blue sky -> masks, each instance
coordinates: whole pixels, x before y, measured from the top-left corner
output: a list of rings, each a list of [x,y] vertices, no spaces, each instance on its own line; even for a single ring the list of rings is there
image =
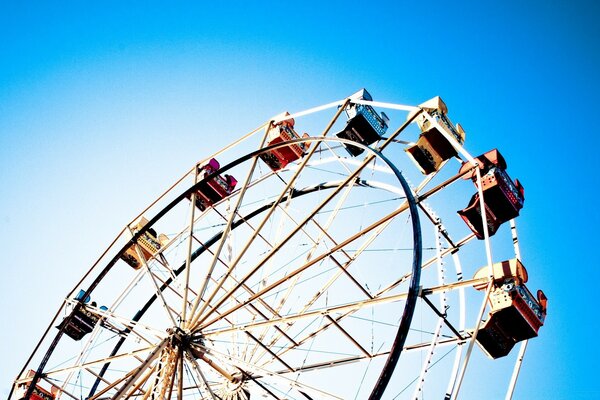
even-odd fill
[[[195,162],[284,110],[300,110],[333,101],[366,87],[377,100],[414,105],[440,94],[467,131],[467,148],[475,155],[498,146],[508,161],[511,174],[520,178],[526,189],[526,203],[518,224],[532,286],[543,288],[550,300],[547,325],[530,345],[517,398],[540,399],[600,398],[595,375],[598,355],[595,283],[600,277],[594,234],[599,222],[597,207],[598,121],[600,78],[599,6],[593,1],[463,2],[326,2],[229,2],[225,5],[178,2],[174,4],[105,2],[0,3],[0,207],[0,263],[4,277],[0,285],[2,313],[0,388],[3,395],[67,292],[125,223]]]

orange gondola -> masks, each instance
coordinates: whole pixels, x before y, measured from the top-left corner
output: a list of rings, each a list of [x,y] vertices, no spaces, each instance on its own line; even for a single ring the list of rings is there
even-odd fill
[[[261,155],[261,159],[275,172],[285,167],[290,163],[302,158],[309,147],[309,143],[294,143],[287,146],[279,147]],[[269,146],[288,141],[301,138],[299,134],[295,132],[294,127],[295,122],[293,118],[292,118],[272,124],[269,130],[269,136],[267,146]],[[280,116],[286,116],[290,114],[286,112]],[[302,138],[309,137],[305,132]]]
[[[440,97],[437,96],[419,105],[419,107],[429,114],[445,132],[445,136],[440,130],[437,125],[433,124],[423,112],[417,116],[415,120],[421,131],[419,138],[416,143],[405,149],[408,155],[421,171],[425,175],[438,171],[441,167],[443,162],[453,157],[457,156],[457,152],[452,143],[448,140],[446,136],[453,137],[461,146],[465,140],[465,133],[460,124],[453,125],[447,116],[448,111],[446,105]],[[408,119],[412,119],[416,111],[408,115]]]
[[[168,237],[163,234],[158,235],[154,229],[150,228],[143,233],[137,240],[137,242],[133,244],[121,255],[121,259],[123,260],[133,268],[137,270],[158,251],[160,250],[162,246],[168,242]],[[132,228],[132,233],[134,234],[143,228],[148,222],[147,218],[141,217],[138,221]]]

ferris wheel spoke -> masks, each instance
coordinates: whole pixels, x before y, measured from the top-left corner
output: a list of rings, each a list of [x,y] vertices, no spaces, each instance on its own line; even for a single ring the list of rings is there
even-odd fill
[[[278,280],[266,287],[262,289],[238,306],[233,307],[228,310],[223,312],[220,317],[226,316],[249,303],[253,301],[257,298],[264,295],[276,287],[280,286],[284,282],[292,278],[303,271],[321,261],[332,253],[346,246],[358,238],[372,231],[382,224],[400,214],[408,209],[408,204],[385,216],[346,239],[333,248],[328,252],[321,255],[308,262],[301,267],[290,273],[285,277]],[[201,324],[194,326],[195,329],[203,329],[219,320],[221,318],[214,318]],[[263,258],[251,272],[252,275],[264,262],[268,260],[269,256]],[[214,310],[221,306],[226,301],[222,299],[218,304],[211,308]],[[249,278],[248,274],[241,282]]]
[[[344,203],[353,185],[349,185],[337,203],[334,210],[327,222],[325,227],[321,226],[314,218],[312,222],[317,226],[320,233],[318,237],[314,238],[306,229],[302,228],[301,231],[313,244],[306,255],[306,260],[311,259],[325,235],[336,245],[335,240],[327,232],[338,210]],[[355,285],[356,285],[369,297],[370,295],[356,280],[347,270],[349,263],[348,261],[344,267],[336,258],[332,253],[328,257],[339,267],[340,271],[329,281],[329,285],[327,285],[317,292],[312,301],[303,308],[308,309],[325,291],[342,273],[345,273]],[[285,305],[287,300],[297,284],[301,274],[297,274],[288,286],[274,313],[275,317],[280,316],[280,311]],[[288,324],[283,330],[280,326],[275,328],[279,331],[271,340],[272,343],[276,342],[285,332],[291,328],[292,324]],[[281,207],[283,212],[291,221],[296,226],[300,225],[287,210],[286,207]],[[259,336],[259,341],[263,341],[269,330],[267,326]],[[267,345],[262,350],[262,354],[259,354],[257,358],[261,358],[263,354],[269,352]],[[342,247],[341,251],[350,262],[350,257]],[[250,359],[254,357],[258,348],[254,347]],[[267,271],[262,274],[269,276]]]
[[[116,355],[111,357],[107,357],[91,361],[87,361],[83,363],[77,364],[73,366],[63,368],[51,369],[47,370],[44,374],[48,377],[55,377],[67,372],[84,370],[90,367],[96,366],[108,362],[130,358],[135,358],[140,361],[143,359],[137,358],[141,355],[146,354],[152,350],[155,346],[148,347],[139,349]]]
[[[321,288],[317,290],[314,296],[299,310],[299,314],[306,312],[341,275],[342,271],[337,271]],[[287,333],[291,330],[294,325],[294,322],[289,322],[282,326],[276,325],[275,328],[278,332],[272,336],[270,343],[266,346],[269,348],[273,346],[284,335],[288,337]],[[269,331],[270,326],[265,326],[261,338],[262,341]],[[249,360],[255,357],[258,348],[254,348],[254,350],[250,356]],[[294,339],[292,339],[291,344],[295,347],[301,344]],[[258,354],[257,358],[260,359],[266,351]],[[273,317],[281,317],[279,312]],[[295,276],[294,281],[295,282],[299,276]]]
[[[189,229],[188,246],[186,254],[184,286],[181,311],[181,316],[178,327],[186,326],[187,322],[188,299],[190,287],[190,282],[191,264],[194,227],[196,203],[196,193],[195,191],[191,194],[190,205],[190,216]],[[198,168],[196,165],[194,173],[194,186],[198,181]]]
[[[246,330],[244,330],[244,331],[249,338],[257,344],[261,348],[266,352],[272,356],[278,362],[284,366],[290,371],[291,371],[295,370],[288,364],[266,345],[263,343],[261,339],[255,337],[250,331]]]
[[[278,354],[279,357],[302,346],[336,324],[339,324],[343,319],[348,318],[355,314],[359,309],[357,308],[348,310],[342,313],[337,313],[335,319],[328,314],[326,316],[329,322],[324,323],[312,332],[305,334],[305,336],[297,341],[297,345],[282,348]],[[303,366],[300,368],[296,368],[296,371],[301,371],[319,369],[327,365],[343,365],[349,363],[366,359],[372,359],[389,355],[389,351],[370,353],[365,350],[362,356],[354,356],[335,361],[333,362],[328,360],[324,362],[307,366]]]
[[[114,389],[120,384],[127,381],[129,379],[135,374],[137,368],[134,368],[122,376],[111,382],[104,388],[88,398],[88,400],[97,400],[105,397],[101,397],[109,392]]]
[[[136,386],[142,394],[142,400],[147,400],[154,392],[154,384],[152,383],[149,384],[145,391],[141,391],[141,387],[145,386],[152,377],[156,372],[158,368],[158,364],[156,364],[144,374]],[[136,393],[136,390],[131,391],[132,394]],[[133,395],[129,397],[134,397]]]
[[[269,317],[261,311],[255,306],[251,304],[250,307],[252,313],[257,316],[263,318],[267,319]],[[259,299],[258,302],[274,315],[278,315],[277,314],[274,309],[263,299]],[[242,287],[248,294],[253,295],[254,291],[248,286],[244,284]],[[211,249],[199,240],[195,239],[197,242],[208,249],[209,254],[213,254]],[[285,337],[293,343],[293,339],[283,332],[282,333]],[[227,268],[227,264],[219,257],[219,262]],[[191,295],[197,296],[197,293],[190,289]],[[216,279],[212,276],[211,279],[216,284]],[[232,323],[225,317],[225,321],[230,324]],[[234,302],[235,301],[239,303],[241,301],[234,298]],[[232,278],[236,284],[238,282],[233,278]],[[181,295],[177,291],[176,293],[181,297]],[[165,284],[165,282],[162,283]]]
[[[169,338],[166,338],[161,341],[140,365],[130,371],[127,375],[122,386],[118,389],[116,393],[112,398],[116,400],[126,395],[129,391],[143,374],[146,370],[147,371],[152,368],[152,364],[160,357],[162,352],[166,348],[169,343]]]
[[[360,308],[354,308],[346,311],[342,313],[336,312],[335,318],[332,317],[327,319],[329,322],[322,323],[319,327],[310,333],[306,333],[304,337],[300,339],[296,340],[297,344],[290,346],[282,348],[278,354],[280,357],[284,354],[293,350],[300,347],[309,341],[313,339],[322,333],[336,324],[338,324],[344,319],[350,317],[357,312]],[[370,354],[371,358],[374,358],[378,356],[377,354]],[[325,317],[331,317],[328,313]],[[385,354],[389,354],[389,352],[385,352]],[[394,327],[398,327],[395,324]]]
[[[309,310],[312,306],[338,279],[344,271],[347,271],[354,259],[364,251],[364,249],[370,245],[374,239],[391,221],[388,221],[382,225],[379,229],[375,230],[369,238],[360,246],[353,257],[344,265],[338,265],[340,268],[324,285],[315,291],[315,295],[302,307],[300,309],[299,313],[301,314]],[[286,324],[284,328],[276,327],[286,332],[295,324],[291,322]],[[330,325],[340,325],[336,322],[343,317],[339,317],[335,320],[332,318],[330,324],[326,325],[327,327]],[[272,340],[270,345],[274,345],[280,337],[279,335],[275,335]],[[369,292],[367,298],[374,298]],[[327,318],[331,318],[328,314]],[[297,343],[304,343],[301,341]]]
[[[464,238],[456,243],[454,247],[450,247],[441,251],[441,258],[452,254],[469,242],[475,238],[475,234],[469,234]],[[407,281],[412,277],[412,273],[407,273],[386,287],[381,289],[376,295],[377,296],[390,291],[397,287],[399,285]],[[422,270],[427,268],[434,264],[437,261],[438,257],[437,255],[422,263],[421,268]]]
[[[205,293],[208,287],[209,280],[213,273],[222,249],[223,248],[231,230],[236,215],[243,200],[249,184],[252,180],[256,166],[258,162],[258,158],[254,157],[249,171],[242,188],[237,195],[237,200],[233,210],[230,214],[225,228],[214,253],[212,261],[205,278],[190,312],[190,320],[186,327],[187,328],[193,328],[196,323],[198,316],[201,315],[207,305],[212,299],[215,294],[219,289],[219,285],[208,298],[208,300],[198,309],[200,305],[200,300],[204,299]],[[231,264],[232,265],[228,271],[231,271],[235,266],[239,258]],[[266,130],[263,143],[266,139],[270,125]]]
[[[266,303],[262,302],[263,305],[266,305]],[[259,299],[259,301],[262,301],[262,299]],[[272,310],[271,311],[272,313]]]
[[[348,256],[349,260],[343,265],[339,265],[336,261],[336,265],[341,269],[334,274],[326,284],[318,290],[316,292],[315,296],[302,308],[302,312],[308,310],[339,277],[343,272],[347,272],[353,261],[368,248],[379,235],[392,221],[391,219],[384,222],[367,237],[354,253],[352,257]],[[358,283],[354,277],[347,273],[351,278],[361,289],[365,293],[367,298],[373,298],[374,296],[363,288],[363,286]],[[335,246],[339,246],[339,243],[334,241]]]
[[[192,331],[196,327],[202,314],[217,295],[225,283],[230,277],[232,273],[249,248],[256,238],[260,236],[260,232],[267,223],[273,212],[277,209],[277,205],[286,195],[287,191],[285,189],[280,195],[277,200],[273,202],[266,214],[260,222],[257,227],[252,230],[253,232],[251,236],[247,241],[245,245],[239,252],[235,259],[228,266],[226,272],[213,289],[202,306],[195,315],[191,325]],[[235,288],[232,292],[238,289],[244,282],[242,282],[235,285]],[[206,289],[209,276],[208,274],[204,286]],[[236,214],[235,212],[231,214],[231,219]],[[211,307],[211,312],[215,310],[215,307]],[[223,296],[223,299],[226,299],[230,296]],[[212,269],[210,273],[212,276]]]
[[[267,319],[270,317],[260,310],[254,305],[250,303],[249,307],[252,315],[262,318]],[[279,316],[278,312],[272,308],[270,304],[260,297],[257,302],[273,315]],[[255,294],[252,288],[245,284],[242,284],[241,287],[251,296]],[[282,335],[286,337],[289,341],[293,342],[293,339],[286,334],[285,332],[281,331]],[[232,295],[233,300],[239,304],[241,300],[233,296]],[[219,258],[219,262],[226,267],[228,266],[223,260]],[[233,277],[229,278],[236,284],[240,283]],[[215,283],[217,282],[215,278],[211,276],[211,280]],[[198,294],[192,291],[193,296]],[[230,325],[231,322],[225,318],[225,319]],[[276,329],[281,330],[281,327]],[[211,251],[209,248],[209,254]]]
[[[362,300],[350,303],[328,307],[310,311],[285,315],[279,318],[273,318],[269,320],[257,321],[244,323],[240,323],[231,327],[216,328],[211,330],[207,329],[203,330],[205,336],[208,338],[218,335],[232,332],[253,329],[268,326],[272,326],[291,323],[299,320],[312,319],[328,315],[349,311],[353,311],[376,305],[405,300],[408,293],[401,293],[384,297]]]
[[[301,231],[313,244],[306,257],[307,260],[309,260],[322,242],[323,238],[326,237],[336,247],[338,244],[335,239],[327,232],[351,191],[354,185],[348,185],[346,189],[338,201],[324,227],[320,225],[316,219],[312,218],[310,221],[317,227],[319,234],[317,238],[313,238],[305,228],[301,228]],[[340,268],[340,271],[346,275],[368,298],[372,295],[356,280],[333,254],[329,254],[329,258]],[[297,227],[302,225],[291,215],[285,210],[283,210],[284,213]],[[339,250],[348,260],[346,264],[353,259],[347,252],[345,248],[342,247]],[[277,311],[286,304],[282,301]],[[294,285],[290,285],[290,291]]]
[[[178,371],[178,374],[174,373],[171,378],[169,393],[167,397],[169,400],[171,397],[172,390],[175,379],[175,375],[177,375],[177,384],[178,382],[177,391],[177,400],[183,400],[184,390],[183,384],[185,371],[184,368],[184,352],[182,348],[179,348],[177,352],[177,356],[175,364],[175,371]]]
[[[320,324],[322,325],[318,327],[318,328],[311,332],[306,334],[303,338],[297,340],[297,344],[294,346],[290,346],[282,348],[278,353],[278,356],[282,357],[284,354],[299,348],[309,341],[313,339],[318,335],[322,333],[328,329],[333,326],[333,322],[331,321]],[[351,310],[337,316],[334,320],[339,321],[349,315],[353,314],[356,310]]]
[[[101,357],[93,356],[93,361],[89,361],[90,355],[94,351],[96,339],[98,338],[102,330],[106,330],[116,333],[114,337],[108,339],[103,343],[107,343],[115,338],[119,337],[121,342],[127,336],[135,336],[139,343],[142,341],[152,346],[156,340],[164,338],[164,332],[159,331],[135,321],[117,315],[113,312],[95,307],[86,306],[88,309],[100,318],[100,322],[84,345],[74,362],[68,361],[46,371],[46,374],[58,377],[66,372],[67,376],[61,379],[63,385],[59,386],[63,389],[72,382],[73,374],[78,371],[83,371],[85,370],[98,379],[102,380],[102,374],[98,375],[86,368],[91,365],[103,364],[107,365],[114,360],[126,358],[135,358],[142,361],[137,354],[147,351],[152,348],[133,350],[119,354],[116,349],[109,357]],[[62,367],[66,364],[70,364],[70,367]]]
[[[257,379],[267,385],[266,378],[273,379],[274,383],[279,381],[288,387],[293,387],[297,390],[301,390],[309,393],[314,394],[320,398],[331,399],[340,399],[342,398],[302,382],[288,378],[283,374],[251,364],[243,360],[221,352],[209,347],[204,347],[204,351],[212,357],[219,360],[226,365],[231,365],[235,368],[243,371],[243,375],[250,374],[254,376],[253,380]]]
[[[214,400],[218,400],[213,391],[210,384],[202,371],[200,365],[196,359],[190,354],[186,352],[186,357],[188,361],[192,366],[196,374],[200,379],[204,387],[209,394],[210,395],[210,399]]]
[[[251,305],[250,309],[251,309],[253,314],[260,317],[267,318],[267,316],[259,310],[256,306],[252,305]],[[247,287],[249,286],[243,285],[244,289],[249,292],[248,293],[252,294],[254,293],[251,288]],[[197,296],[197,293],[190,289],[190,292],[193,296]],[[269,303],[264,302],[264,300],[260,303],[267,307]],[[233,324],[227,318],[223,319],[229,324]],[[211,281],[216,284],[216,279],[212,276]],[[239,303],[242,301],[236,298],[233,298],[233,300]],[[223,265],[227,265],[221,259],[220,261]],[[188,305],[192,306],[191,305],[191,304],[188,300]]]
[[[155,364],[147,377],[154,377],[154,378],[150,386],[146,391],[146,397],[153,397],[161,399],[166,398],[170,399],[174,389],[175,382],[181,382],[180,377],[178,373],[181,360],[181,349],[172,345],[170,342],[169,345],[164,349],[159,359]],[[137,387],[141,387],[145,384],[145,380],[141,380],[137,385]],[[181,388],[181,383],[179,383],[178,388]]]
[[[101,371],[98,373],[88,368],[84,369],[96,380],[88,396],[88,400],[96,399],[113,389],[121,383],[132,376],[136,369],[131,370],[124,376],[115,380],[112,382],[104,377],[104,373],[107,369],[111,362],[130,359],[134,359],[140,363],[144,361],[134,350],[127,353],[116,354],[119,352],[115,351],[109,357],[105,358],[102,363],[99,359],[98,362],[103,364]],[[141,349],[142,353],[147,353],[154,349],[155,345],[146,349]],[[106,386],[97,393],[96,391],[101,382],[108,386]],[[137,389],[131,392],[136,393]],[[148,375],[152,371],[148,371]],[[146,378],[141,378],[145,380]]]
[[[284,305],[289,293],[294,287],[299,276],[295,276],[293,283],[289,285],[287,292],[279,302],[278,308],[274,309],[266,302],[262,298],[258,298],[258,301],[264,306],[276,317],[280,316],[279,312]],[[274,328],[279,332],[272,340],[274,342],[278,340],[281,336],[285,336],[292,344],[295,341],[285,333],[289,329],[290,325],[288,325],[285,330],[278,326]],[[314,243],[313,249],[315,249],[321,239],[322,238],[316,239],[313,238],[305,231],[306,236]],[[268,331],[266,327],[257,340],[262,343]],[[250,359],[254,356],[259,347],[253,347]],[[295,224],[296,222],[284,208],[284,212]],[[342,267],[340,263],[332,256],[330,258],[340,267]],[[268,352],[268,346],[262,346],[263,352]],[[326,232],[326,229],[317,224],[322,232]],[[251,290],[245,289],[251,295],[255,294]],[[310,259],[310,254],[313,250],[309,250],[309,254],[305,258]],[[266,271],[263,275],[269,275]],[[273,247],[268,241],[267,244]],[[263,314],[261,317],[266,318]],[[246,288],[248,286],[242,285]],[[313,222],[317,223],[314,219]],[[323,292],[323,289],[319,292]]]
[[[300,372],[302,373],[320,370],[324,368],[331,368],[342,367],[346,365],[361,362],[368,362],[368,361],[389,356],[389,351],[380,351],[370,355],[358,355],[345,357],[341,357],[324,361],[319,363],[314,363],[300,366],[295,368],[293,372],[297,373]],[[419,352],[430,346],[431,342],[429,341],[405,345],[403,350],[406,352]],[[466,343],[466,339],[452,338],[438,340],[438,346],[450,346],[454,347]],[[278,370],[275,374],[285,374],[290,373],[286,370]]]
[[[163,292],[158,285],[156,277],[147,263],[145,259],[143,254],[139,248],[139,245],[136,244],[136,251],[143,263],[142,267],[146,274],[146,275],[151,282],[154,288],[156,296],[160,299],[164,310],[174,326],[177,325],[176,319],[173,314],[178,315],[178,311],[176,311],[169,305],[164,297]]]
[[[370,156],[344,181],[336,188],[307,215],[304,220],[297,225],[288,235],[279,242],[275,248],[259,261],[256,265],[240,282],[244,283],[252,276],[284,245],[309,221],[345,187],[356,178],[368,163],[372,160],[374,156]],[[217,309],[226,301],[227,297],[222,297],[208,312],[204,317],[197,316],[196,322],[192,327],[193,331],[203,324],[213,311]],[[271,208],[272,211],[286,193],[282,193],[279,201],[276,201]],[[336,251],[345,246],[338,245],[334,247]],[[210,300],[205,303],[205,309],[214,296],[211,296]],[[238,290],[239,285],[236,285],[232,291]],[[265,219],[262,223],[266,223]],[[231,269],[227,272],[230,273]]]
[[[366,361],[389,356],[390,352],[388,351],[379,351],[368,356],[366,355],[356,355],[341,357],[334,359],[329,359],[322,362],[303,365],[295,368],[293,372],[307,372],[319,370],[328,367],[340,367],[349,364]],[[429,347],[431,343],[430,341],[425,341],[412,344],[405,345],[403,350],[406,352],[419,352],[423,349]],[[438,346],[451,346],[466,344],[466,339],[453,338],[439,339]],[[288,374],[288,370],[277,370],[276,374]],[[432,335],[435,333],[429,333]]]
[[[212,293],[202,307],[196,314],[190,325],[192,331],[202,322],[201,318],[206,319],[201,316],[217,294],[220,288],[244,255],[259,233],[267,223],[273,213],[281,202],[288,194],[292,188],[301,172],[307,164],[315,152],[318,146],[314,146],[302,160],[298,168],[280,193],[277,199],[265,214],[262,220],[255,231],[248,240],[246,244],[240,251],[238,255],[229,268],[219,284],[214,288]],[[252,166],[244,187],[239,195],[238,202],[230,218],[228,225],[229,229],[243,197],[243,193],[251,179],[250,179],[258,160],[255,156],[253,160]],[[322,136],[325,137],[337,120],[342,111],[341,107],[336,113],[323,132]],[[217,252],[218,254],[226,237],[224,233]],[[207,285],[207,280],[206,280],[200,295],[203,296]],[[213,260],[212,266],[209,270],[210,275],[217,260]],[[267,129],[263,143],[266,139],[270,125]],[[195,313],[197,307],[196,304],[192,312]],[[344,105],[348,103],[347,99]]]
[[[273,318],[269,320],[240,323],[234,326],[210,329],[203,328],[203,334],[208,338],[227,333],[281,324],[285,324],[304,319],[312,319],[317,317],[353,311],[377,305],[390,303],[404,300],[409,296],[407,292],[385,296],[379,296],[372,299],[366,299],[344,304],[337,305],[320,309],[285,315],[279,318]],[[447,283],[443,285],[430,287],[422,289],[422,295],[424,296],[481,284],[487,283],[490,278],[484,277]]]
[[[249,374],[245,374],[245,375],[248,379],[252,381],[266,393],[262,396],[270,396],[274,399],[276,400],[280,400],[280,397],[278,396],[264,384],[258,379]],[[244,399],[246,400],[250,400],[249,398],[244,395]]]
[[[269,248],[273,250],[274,245],[257,230],[252,224],[249,220],[245,220],[243,216],[237,213],[237,217],[242,220],[244,220],[244,222],[253,232],[257,232],[258,235]],[[272,314],[278,316],[279,310],[275,309],[268,303],[263,299],[259,297],[258,302],[264,307]],[[255,294],[254,290],[246,284],[241,284],[241,288],[245,291],[251,296]],[[234,275],[230,275],[229,279],[233,282],[234,285],[239,285],[240,283]],[[254,306],[252,306],[253,310],[262,315],[260,316],[265,318],[267,317]],[[231,268],[226,264],[226,263],[220,260],[221,264],[227,269]],[[214,282],[217,283],[215,279],[213,278]],[[229,296],[233,295],[230,292]],[[227,293],[227,290],[224,291]]]

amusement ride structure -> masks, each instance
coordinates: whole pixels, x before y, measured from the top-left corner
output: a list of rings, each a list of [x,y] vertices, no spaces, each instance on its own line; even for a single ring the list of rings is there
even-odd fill
[[[469,362],[476,356],[491,364],[510,353],[518,355],[503,384],[508,399],[512,397],[528,340],[536,336],[546,317],[547,298],[541,290],[534,294],[527,287],[528,274],[520,253],[515,220],[524,205],[524,187],[510,176],[507,162],[497,148],[474,157],[465,149],[466,131],[449,119],[447,107],[438,96],[416,107],[377,102],[364,89],[345,99],[297,113],[282,113],[220,151],[199,161],[127,225],[90,268],[76,283],[14,381],[10,399],[214,399],[457,399],[470,376]]]

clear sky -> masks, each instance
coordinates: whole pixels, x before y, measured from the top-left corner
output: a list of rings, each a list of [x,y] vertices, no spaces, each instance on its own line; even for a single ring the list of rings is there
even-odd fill
[[[11,383],[66,294],[122,227],[157,195],[199,159],[230,142],[283,110],[300,110],[340,99],[365,86],[378,100],[415,105],[439,94],[468,132],[467,146],[474,155],[498,146],[507,159],[511,173],[523,182],[526,192],[526,205],[518,222],[524,256],[533,288],[543,288],[549,298],[549,315],[539,337],[530,343],[522,377],[516,399],[600,399],[597,378],[598,352],[597,283],[600,279],[595,230],[600,222],[597,211],[599,146],[600,32],[598,3],[593,1],[508,1],[406,2],[307,1],[297,2],[173,2],[169,6],[156,2],[0,2],[0,208],[1,278],[0,396],[6,396]]]

